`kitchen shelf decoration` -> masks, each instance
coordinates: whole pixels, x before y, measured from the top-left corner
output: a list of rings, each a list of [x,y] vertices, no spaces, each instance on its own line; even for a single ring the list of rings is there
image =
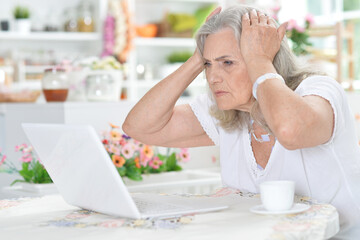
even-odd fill
[[[134,30],[131,24],[131,22],[129,10],[127,0],[109,0],[108,5],[108,14],[105,20],[104,27],[104,48],[102,56],[109,56],[114,55],[122,63],[126,62],[129,52],[132,47],[133,32]]]
[[[21,33],[28,33],[32,30],[31,29],[30,12],[28,8],[24,6],[19,6],[16,6],[13,12],[15,20],[15,22],[16,30]]]

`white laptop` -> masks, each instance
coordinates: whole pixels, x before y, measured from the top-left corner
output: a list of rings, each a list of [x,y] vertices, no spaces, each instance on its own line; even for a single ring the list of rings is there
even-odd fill
[[[132,218],[166,217],[221,210],[227,208],[219,199],[207,197],[199,198],[189,198],[181,196],[172,195],[165,195],[146,193],[140,193],[130,194],[123,182],[104,147],[99,137],[93,127],[89,125],[42,124],[23,123],[22,126],[31,144],[50,175],[58,190],[68,204],[102,213],[116,216]]]

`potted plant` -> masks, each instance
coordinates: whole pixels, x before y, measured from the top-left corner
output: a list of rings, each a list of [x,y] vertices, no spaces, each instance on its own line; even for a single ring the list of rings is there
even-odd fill
[[[39,160],[35,155],[32,147],[25,144],[20,145],[15,147],[15,152],[20,152],[22,156],[20,157],[21,167],[20,171],[11,161],[7,161],[7,156],[0,152],[0,173],[2,172],[11,173],[9,174],[15,173],[19,174],[23,179],[18,179],[12,182],[11,186],[17,183],[21,183],[21,189],[26,192],[30,192],[42,195],[54,193],[58,192],[54,184],[52,184],[52,180],[44,167]]]
[[[13,12],[15,20],[15,27],[16,31],[23,33],[29,33],[31,29],[30,12],[28,8],[23,6],[16,6]]]
[[[179,171],[183,169],[179,164],[179,162],[187,162],[190,158],[187,148],[179,149],[173,149],[167,148],[165,153],[161,153],[157,147],[144,144],[118,131],[120,127],[112,124],[110,124],[111,130],[103,132],[103,137],[102,142],[110,157],[117,170],[121,176],[136,181],[140,181],[143,179],[143,175],[154,174],[166,172]],[[125,179],[124,178],[125,183],[130,182]]]

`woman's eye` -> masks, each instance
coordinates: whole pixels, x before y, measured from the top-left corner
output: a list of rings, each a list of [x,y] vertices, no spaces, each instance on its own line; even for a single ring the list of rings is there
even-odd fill
[[[211,64],[208,62],[204,62],[204,66],[207,67],[209,67]]]
[[[230,65],[234,62],[230,61],[224,61],[224,64],[226,65]]]

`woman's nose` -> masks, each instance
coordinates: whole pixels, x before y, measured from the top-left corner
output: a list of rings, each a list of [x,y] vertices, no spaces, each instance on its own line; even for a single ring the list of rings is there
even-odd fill
[[[215,69],[216,68],[211,68],[206,71],[206,77],[208,81],[209,84],[215,84],[221,82],[222,80],[219,70]]]

